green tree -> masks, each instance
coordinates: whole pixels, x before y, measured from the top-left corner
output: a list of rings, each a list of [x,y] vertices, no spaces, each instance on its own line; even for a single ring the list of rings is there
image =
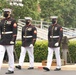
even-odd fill
[[[20,18],[24,18],[25,16],[29,16],[33,18],[34,19],[39,19],[39,14],[37,10],[37,0],[23,0],[24,7],[23,5],[23,7],[17,6],[16,5],[13,9],[15,10],[13,11],[16,16],[16,17]]]
[[[41,13],[38,12],[37,5],[38,5],[37,0],[23,0],[23,2],[21,2],[25,5],[23,7],[19,6],[13,6],[15,5],[11,6],[8,4],[10,3],[5,1],[7,0],[0,0],[0,8],[2,9],[6,7],[10,7],[13,11],[13,15],[16,19],[20,18],[24,18],[25,16],[29,16],[33,18],[34,19],[39,19],[40,18],[39,14]]]
[[[69,27],[76,27],[75,23],[76,25],[76,20],[75,22],[76,18],[76,13],[75,15],[76,11],[76,0],[40,0],[41,10],[41,18],[44,18],[44,20],[49,20],[50,22],[50,16],[55,15],[59,17],[59,20],[58,21],[61,25]]]
[[[20,18],[24,18],[25,16],[29,16],[33,18],[35,20],[40,20],[41,18],[45,20],[46,21],[50,21],[50,16],[51,16],[55,15],[59,17],[58,19],[60,20],[58,20],[59,24],[61,24],[63,26],[72,27],[76,27],[76,0],[22,0],[24,1],[22,3],[25,5],[23,7],[17,6],[10,6],[8,1],[7,3],[6,0],[0,0],[0,10],[1,10],[6,7],[11,7],[13,11],[14,16],[16,19]],[[42,13],[38,12],[38,1],[40,2],[39,5],[40,3],[41,12]]]

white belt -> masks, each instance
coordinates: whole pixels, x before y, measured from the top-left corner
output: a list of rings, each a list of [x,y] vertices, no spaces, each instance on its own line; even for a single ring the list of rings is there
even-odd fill
[[[2,32],[2,34],[10,34],[14,32],[10,31],[8,32]]]
[[[32,36],[22,36],[25,38],[32,38]]]
[[[50,36],[50,38],[58,38],[60,36]]]

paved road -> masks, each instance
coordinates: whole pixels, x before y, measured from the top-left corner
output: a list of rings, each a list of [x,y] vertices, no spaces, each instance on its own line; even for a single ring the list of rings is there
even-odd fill
[[[22,70],[19,70],[15,68],[15,70],[14,74],[11,75],[40,75],[38,74],[43,75],[76,75],[76,64],[64,65],[62,66],[62,70],[60,71],[55,71],[53,70],[57,67],[56,66],[52,66],[51,69],[51,71],[47,72],[42,69],[42,63],[34,63],[35,67],[35,69],[33,70],[28,70],[27,68],[29,67],[29,63],[24,63],[23,68],[22,66]],[[8,68],[8,64],[6,63],[2,65],[2,68],[0,72],[0,75],[6,75],[5,72],[6,72]],[[18,65],[18,63],[15,63],[15,65]]]
[[[28,70],[27,68],[23,68],[22,70],[15,69],[15,70],[14,74],[11,75],[76,75],[76,70],[67,70],[55,71],[52,70],[48,72],[43,70],[44,69],[39,69],[37,68],[33,70]],[[7,70],[7,68],[5,67],[1,69],[0,74],[1,75],[7,75],[5,73]]]

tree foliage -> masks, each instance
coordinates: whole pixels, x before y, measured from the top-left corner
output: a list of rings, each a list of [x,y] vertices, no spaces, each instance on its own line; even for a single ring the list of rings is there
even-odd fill
[[[18,6],[16,7],[15,5],[14,10],[14,15],[15,13],[18,17],[19,15],[19,18],[24,18],[25,16],[29,16],[33,18],[34,19],[38,19],[39,17],[39,13],[37,11],[37,0],[23,0],[23,2],[24,6],[22,7]]]
[[[76,18],[76,13],[75,15],[76,11],[76,0],[41,0],[40,4],[41,6],[41,11],[42,9],[41,13],[41,17],[45,19],[43,20],[48,20],[46,19],[50,20],[50,16],[51,16],[55,15],[59,17],[59,20],[58,20],[61,25],[69,27],[76,27],[75,23],[76,25],[76,20],[75,22]]]
[[[43,19],[46,21],[50,21],[50,16],[51,16],[55,15],[59,17],[58,19],[58,23],[62,25],[63,26],[72,27],[76,27],[76,0],[22,0],[24,1],[22,3],[25,5],[23,7],[17,6],[10,6],[8,1],[7,3],[6,0],[0,0],[0,10],[6,7],[8,7],[12,8],[14,16],[16,19],[20,18],[24,18],[25,16],[29,16],[33,18],[34,20],[38,20]],[[41,12],[38,12],[38,1],[39,1],[40,9],[41,7]]]
[[[19,6],[14,6],[16,5],[10,6],[8,1],[7,3],[6,0],[2,0],[4,1],[0,0],[0,3],[2,3],[2,5],[0,5],[2,10],[3,8],[7,7],[10,7],[13,11],[13,15],[16,19],[20,18],[24,18],[25,16],[29,16],[33,18],[34,19],[39,19],[40,16],[39,15],[37,8],[38,5],[37,0],[23,0],[23,2],[22,2],[24,6],[23,7]]]

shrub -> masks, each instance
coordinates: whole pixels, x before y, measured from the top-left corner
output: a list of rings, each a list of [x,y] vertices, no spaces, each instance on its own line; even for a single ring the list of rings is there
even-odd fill
[[[42,60],[46,60],[47,59],[48,47],[48,42],[45,40],[41,41],[41,40],[37,41],[36,42],[34,48],[34,58],[35,62],[42,62]],[[76,61],[76,41],[70,41],[68,45],[69,46],[69,50],[68,48],[71,58],[72,62],[75,63]],[[20,55],[21,49],[21,41],[17,41],[15,48],[17,56],[18,56],[18,60]],[[28,54],[26,53],[25,61],[27,61],[25,62],[29,61]],[[69,60],[69,55],[68,58]]]
[[[34,50],[34,58],[35,62],[41,62],[41,61],[46,59],[47,57],[47,49],[48,45],[47,47],[47,41],[38,41],[35,43]],[[16,45],[15,46],[15,50],[18,58],[18,60],[20,55],[21,49],[21,41],[17,41]],[[27,52],[26,55],[25,60],[26,62],[29,61],[28,54]]]
[[[69,42],[69,51],[72,62],[75,63],[76,61],[76,40],[73,40]]]

